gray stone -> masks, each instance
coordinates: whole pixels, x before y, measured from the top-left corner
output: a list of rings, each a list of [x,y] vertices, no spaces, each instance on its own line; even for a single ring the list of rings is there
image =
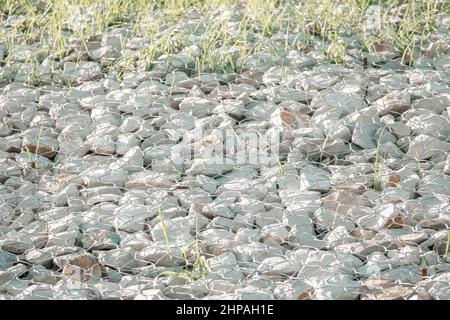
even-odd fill
[[[206,286],[202,283],[198,282],[192,282],[194,283],[183,285],[179,285],[168,287],[163,290],[165,296],[169,298],[176,299],[184,299],[188,300],[195,299],[199,299],[207,295],[207,290]]]
[[[11,236],[7,238],[3,238],[0,242],[0,249],[7,252],[18,255],[22,254],[26,251],[33,248],[34,245],[29,237],[21,240],[18,234],[16,237]]]
[[[345,226],[338,226],[329,232],[328,232],[324,238],[325,243],[330,247],[334,247],[343,244],[352,243],[357,241],[356,239],[352,237]]]
[[[115,166],[118,168],[122,168],[129,172],[127,173],[143,171],[144,161],[144,157],[143,153],[139,147],[137,146],[136,146],[129,149],[124,153],[122,158],[120,158],[115,162]]]
[[[200,118],[210,115],[215,107],[219,104],[214,101],[202,98],[194,97],[188,97],[181,102],[179,106],[181,112],[193,115],[194,116]]]
[[[354,300],[359,296],[361,288],[361,284],[357,281],[354,280],[352,276],[348,275],[337,274],[337,275],[324,272],[324,273],[310,278],[304,281],[313,287],[314,287],[314,300]]]
[[[131,189],[145,190],[149,189],[153,187],[164,187],[168,188],[176,184],[179,175],[171,174],[164,174],[146,170],[130,174],[129,179],[125,184],[125,187]]]
[[[258,242],[261,240],[262,236],[261,231],[260,229],[242,228],[237,231],[235,236],[234,239],[237,243],[248,243],[257,241]]]
[[[116,233],[106,230],[96,228],[92,228],[83,233],[81,240],[83,247],[87,250],[109,250],[117,248],[120,242],[120,237]]]
[[[414,107],[417,108],[426,109],[432,111],[437,114],[442,114],[445,109],[445,105],[444,100],[438,96],[437,96],[429,98],[425,98],[418,100],[414,103]]]
[[[78,198],[79,196],[79,192],[77,187],[75,183],[71,183],[57,194],[55,196],[54,200],[55,206],[62,207],[67,205],[69,200],[71,199]]]
[[[181,205],[186,209],[190,209],[192,206],[201,211],[203,207],[209,204],[213,201],[208,192],[205,191],[199,188],[195,188],[191,189],[178,189],[173,191],[173,195],[179,199]]]
[[[194,159],[192,166],[185,172],[188,174],[197,175],[201,174],[207,176],[219,176],[231,171],[234,166],[231,162],[227,163],[223,161],[225,159],[213,158],[211,159]]]
[[[6,271],[0,271],[0,284],[4,284],[4,283],[12,280],[17,278],[27,272],[27,268],[26,266],[22,264],[18,264],[5,270]]]
[[[393,281],[400,281],[403,283],[407,283],[414,284],[418,283],[422,279],[420,271],[419,266],[415,265],[401,267],[381,272],[380,277],[386,279]]]
[[[53,246],[59,246],[63,247],[66,246],[71,247],[75,246],[75,242],[79,237],[79,231],[77,230],[67,230],[69,231],[65,231],[56,233],[50,233],[48,236],[48,240],[46,246],[47,248]]]
[[[282,257],[270,257],[263,260],[259,266],[257,270],[262,274],[267,275],[280,276],[289,277],[293,275],[299,271],[301,267],[300,264],[295,261]]]
[[[1,123],[0,126],[0,137],[5,137],[11,135],[12,131],[12,128],[6,124],[5,123]]]
[[[446,196],[450,195],[450,176],[446,175],[441,175],[437,173],[434,173],[427,175],[420,181],[416,192],[423,196],[430,195],[434,196],[439,194]]]
[[[283,300],[309,300],[313,297],[315,293],[315,289],[310,285],[301,280],[287,280],[276,285],[274,289],[274,294],[275,298]]]
[[[34,283],[39,283],[46,284],[55,285],[60,281],[63,279],[63,275],[62,275],[58,272],[52,271],[47,269],[41,265],[35,265],[30,269],[28,270],[28,274],[27,278],[31,280]]]
[[[165,300],[163,299],[164,295],[163,292],[159,289],[147,289],[140,291],[134,298],[134,300]]]
[[[424,160],[431,158],[437,152],[450,152],[450,144],[437,139],[426,135],[420,134],[414,138],[411,142],[408,149],[406,155],[413,158],[413,159]]]
[[[116,148],[115,143],[115,139],[113,136],[109,135],[101,135],[97,133],[92,133],[92,134],[88,136],[86,140],[84,142],[84,146],[88,148],[88,150],[99,154],[110,155],[114,153]]]
[[[313,191],[318,191],[324,193],[330,190],[331,186],[327,172],[318,168],[311,166],[309,166],[302,169],[299,180],[300,180],[300,191],[306,191],[304,190]]]
[[[249,287],[238,289],[234,292],[233,300],[273,300],[274,298],[273,294],[269,290],[253,287]]]
[[[125,155],[129,150],[140,146],[140,140],[133,134],[120,134],[115,142],[115,153],[119,154],[120,155]]]
[[[87,170],[83,172],[81,176],[85,184],[89,187],[109,186],[120,187],[124,187],[127,181],[128,177],[128,172],[122,169],[117,169],[113,170],[107,166],[99,166],[99,167]]]
[[[20,300],[49,300],[54,298],[53,286],[46,284],[34,284],[21,291],[15,298],[15,299]]]
[[[375,134],[380,127],[380,125],[376,123],[366,124],[368,123],[357,123],[355,129],[353,130],[352,141],[355,144],[364,149],[376,149],[376,143],[374,139]]]
[[[114,210],[114,225],[117,230],[123,231],[127,232],[132,233],[144,230],[146,225],[145,220],[153,217],[148,207],[143,205],[130,204],[119,207]]]
[[[260,264],[265,259],[271,257],[283,256],[283,251],[281,247],[277,246],[269,246],[259,242],[255,242],[253,243],[235,246],[234,251],[237,260],[239,265],[243,265],[244,266],[250,263],[255,263]]]
[[[93,80],[101,76],[101,68],[99,64],[92,62],[83,61],[78,64],[71,62],[66,62],[64,65],[63,76],[66,81],[70,83],[74,83],[79,84],[86,81]]]
[[[186,264],[185,258],[183,254],[183,248],[172,243],[169,247],[165,241],[160,241],[158,242],[153,242],[148,246],[142,250],[137,253],[137,257],[139,261],[143,261],[154,264],[158,266],[167,267],[180,266]]]
[[[1,252],[0,250],[0,269],[5,269],[9,268],[13,266],[13,264],[17,262],[19,258],[16,255],[2,250]]]
[[[274,208],[274,209],[257,213],[256,217],[255,218],[255,225],[262,228],[262,227],[273,224],[281,220],[283,216],[283,210],[279,208]]]
[[[29,152],[35,154],[39,154],[46,157],[51,159],[55,156],[57,151],[58,151],[59,145],[58,141],[54,138],[48,136],[42,135],[42,136],[38,134],[34,135],[30,134],[25,136],[23,140],[23,148]]]
[[[154,241],[165,241],[167,238],[169,242],[175,241],[179,241],[188,243],[192,238],[190,234],[191,225],[187,219],[183,217],[176,218],[167,220],[160,216],[159,221],[151,230],[150,233]]]
[[[401,114],[410,108],[411,98],[409,94],[402,91],[395,90],[391,92],[379,99],[374,102],[374,106],[379,110],[379,115],[382,116],[388,114],[400,115]]]
[[[437,300],[446,300],[450,299],[450,290],[449,281],[450,279],[448,271],[447,273],[442,274],[437,276],[432,279],[433,284],[431,286],[429,290],[429,292],[434,299]]]
[[[390,203],[379,207],[376,212],[365,215],[360,216],[356,221],[358,225],[371,230],[379,231],[384,228],[394,227],[397,224],[401,225],[403,220],[404,215],[400,209],[393,204]]]
[[[214,202],[205,205],[202,209],[202,213],[208,217],[213,218],[217,216],[220,216],[224,218],[232,219],[235,217],[235,213],[230,209],[226,203],[223,203],[214,201]]]
[[[233,219],[230,219],[224,218],[220,216],[215,217],[208,225],[208,228],[222,228],[236,232],[240,229],[243,228],[250,228],[253,226],[254,222],[254,218],[251,214],[245,215],[241,214],[237,214]]]
[[[261,231],[261,236],[264,243],[269,244],[280,244],[287,243],[289,239],[290,233],[282,223],[277,223],[269,225],[263,227]]]
[[[412,117],[406,122],[406,125],[410,127],[413,133],[423,134],[438,139],[442,140],[446,140],[450,134],[449,121],[446,117],[429,112],[424,114],[420,114]]]
[[[232,253],[224,253],[214,257],[207,260],[208,271],[207,278],[216,279],[220,279],[228,281],[232,283],[239,283],[244,280],[244,276],[239,270],[236,259],[235,255]]]
[[[98,251],[98,259],[99,263],[103,265],[112,267],[118,270],[130,270],[141,265],[141,266],[146,264],[136,260],[137,254],[133,249],[129,247],[119,248],[106,251]]]
[[[341,214],[336,211],[328,210],[323,208],[319,208],[314,215],[314,220],[316,224],[316,228],[319,230],[331,230],[339,226],[344,226],[350,233],[355,227],[354,223],[345,216]]]

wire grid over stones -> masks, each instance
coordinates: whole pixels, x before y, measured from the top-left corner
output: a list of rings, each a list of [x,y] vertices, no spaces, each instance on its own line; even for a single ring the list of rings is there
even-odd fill
[[[450,270],[447,262],[450,184],[449,74],[436,57],[434,67],[395,69],[387,60],[382,62],[369,55],[369,67],[331,65],[292,49],[287,64],[261,61],[237,74],[212,73],[196,75],[194,67],[179,56],[160,60],[153,70],[125,73],[122,81],[103,75],[99,63],[90,61],[66,62],[58,75],[63,81],[61,85],[48,84],[37,87],[18,81],[3,85],[0,101],[0,299],[337,299],[450,299]]]

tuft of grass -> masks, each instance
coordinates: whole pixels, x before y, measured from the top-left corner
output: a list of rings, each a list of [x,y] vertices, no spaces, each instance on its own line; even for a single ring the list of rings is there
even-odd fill
[[[158,208],[158,213],[162,228],[164,237],[166,242],[168,252],[170,256],[172,256],[171,245],[168,234],[166,226],[164,220],[163,214],[161,208]]]
[[[26,144],[25,147],[24,147],[27,154],[30,165],[33,169],[39,169],[42,167],[41,166],[38,162],[38,153],[40,142],[41,137],[43,129],[43,123],[41,123],[40,131],[39,132],[36,147],[35,153],[31,152],[31,151]],[[34,157],[33,155],[34,153]]]
[[[198,240],[194,240],[183,252],[184,257],[185,261],[184,273],[191,279],[196,280],[205,278],[208,272],[207,268],[206,259],[204,255],[202,255],[199,246],[200,242]],[[191,266],[188,260],[188,253],[192,248],[194,251],[194,261]]]
[[[272,146],[271,144],[267,144],[267,148],[275,155],[277,161],[278,167],[278,171],[281,177],[285,175],[285,162],[281,160],[280,160],[279,156],[277,152],[273,152]]]
[[[9,47],[32,45],[50,52],[56,60],[61,60],[70,53],[70,45],[75,38],[87,49],[89,41],[100,39],[103,34],[117,27],[129,27],[132,37],[149,37],[144,47],[129,55],[126,50],[109,65],[118,75],[141,68],[144,61],[147,70],[151,70],[161,55],[178,53],[191,44],[184,38],[190,30],[182,31],[179,23],[185,23],[191,15],[203,17],[203,22],[194,28],[194,33],[202,38],[194,58],[193,74],[212,72],[232,73],[241,71],[246,57],[262,50],[276,58],[281,58],[294,48],[306,52],[313,47],[321,51],[323,60],[329,63],[344,64],[351,48],[355,49],[355,43],[359,43],[359,49],[366,48],[373,50],[375,44],[384,43],[392,45],[399,53],[404,64],[412,65],[436,33],[438,15],[450,13],[450,3],[437,0],[396,1],[378,0],[316,0],[294,1],[272,0],[132,0],[59,0],[48,1],[27,0],[0,0],[0,18],[17,17],[7,30],[0,35],[0,41],[5,41]],[[367,9],[373,5],[379,6],[379,27],[374,30],[366,31]],[[224,8],[242,14],[239,20],[217,19],[217,14]],[[397,12],[401,4],[402,11]],[[197,31],[204,27],[204,32]]]
[[[205,256],[201,253],[199,245],[201,243],[197,240],[193,240],[183,251],[183,257],[185,261],[185,265],[183,266],[183,270],[179,272],[171,271],[167,271],[160,273],[160,276],[171,276],[184,278],[193,281],[203,279],[207,276],[208,272],[208,268]],[[193,263],[189,263],[189,254],[191,254],[194,253],[194,259]]]
[[[382,161],[376,161],[374,164],[374,178],[373,189],[377,191],[382,191],[383,189],[383,183],[384,169],[384,165]]]
[[[373,188],[377,191],[382,191],[384,180],[383,182],[384,174],[384,167],[383,158],[381,154],[380,156],[381,139],[384,131],[381,132],[379,140],[377,141],[376,155],[374,163],[374,179]]]
[[[446,247],[445,251],[444,256],[445,261],[448,262],[448,254],[450,246],[450,229],[448,232]]]
[[[208,271],[205,256],[201,253],[200,246],[201,242],[196,238],[182,251],[185,264],[181,272],[174,272],[170,271],[161,273],[160,276],[175,276],[185,278],[191,280],[196,280],[203,279],[207,275]],[[164,221],[163,214],[161,208],[158,208],[158,212],[160,221],[162,226],[163,233],[166,243],[169,255],[173,257],[172,251],[171,249],[172,245],[170,241],[167,229]],[[193,253],[193,261],[192,263],[188,260]],[[196,229],[198,224],[196,219]],[[198,233],[196,231],[196,236]]]
[[[325,136],[325,138],[320,148],[320,155],[319,159],[321,162],[323,158],[323,154],[326,146],[328,142],[331,131],[331,129],[329,133],[328,131]]]

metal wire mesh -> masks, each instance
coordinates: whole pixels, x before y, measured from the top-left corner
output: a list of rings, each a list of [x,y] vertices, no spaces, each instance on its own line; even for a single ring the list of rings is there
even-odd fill
[[[3,86],[0,101],[1,128],[10,130],[0,137],[0,299],[354,299],[427,299],[449,296],[448,242],[450,163],[448,70],[395,69],[384,64],[373,64],[368,68],[313,63],[297,50],[291,50],[291,65],[278,64],[264,70],[250,67],[237,74],[216,73],[194,76],[195,69],[182,65],[158,78],[158,70],[129,72],[121,82],[109,77],[89,79],[95,63],[66,65],[62,73],[73,67],[73,86],[46,84],[37,88],[17,81]],[[398,90],[385,90],[399,85]]]

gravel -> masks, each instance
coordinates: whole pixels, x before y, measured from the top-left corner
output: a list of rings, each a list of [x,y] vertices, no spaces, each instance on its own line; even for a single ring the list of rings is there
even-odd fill
[[[65,58],[43,57],[39,69],[29,72],[36,43],[22,47],[0,44],[0,299],[223,299],[250,300],[285,299],[312,300],[331,299],[450,299],[448,255],[448,230],[450,223],[450,78],[448,72],[449,51],[438,49],[448,43],[448,31],[424,49],[427,56],[406,69],[396,51],[386,43],[380,51],[369,48],[367,69],[358,54],[346,55],[344,65],[331,64],[321,57],[325,44],[315,39],[308,50],[302,50],[300,41],[285,52],[290,39],[285,33],[259,38],[263,49],[241,58],[236,50],[229,56],[242,66],[230,73],[213,70],[199,74],[195,72],[198,54],[202,49],[202,31],[192,29],[191,35],[181,35],[173,50],[154,58],[152,66],[118,72],[112,62],[128,53],[135,64],[148,39],[132,35],[131,26],[109,27],[102,36],[92,37],[81,50],[72,42]],[[231,30],[241,20],[230,14]],[[191,20],[202,29],[201,17],[194,15]],[[249,32],[249,42],[255,44],[256,32]],[[39,78],[39,83],[30,82],[30,74]],[[71,290],[74,281],[79,289]]]

